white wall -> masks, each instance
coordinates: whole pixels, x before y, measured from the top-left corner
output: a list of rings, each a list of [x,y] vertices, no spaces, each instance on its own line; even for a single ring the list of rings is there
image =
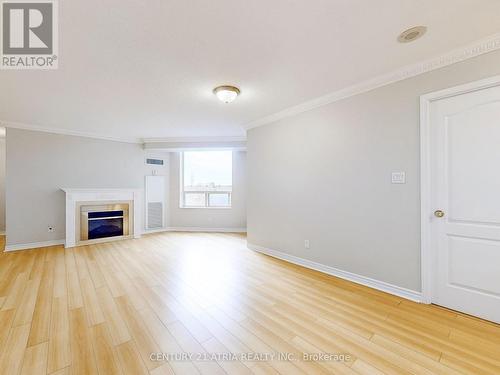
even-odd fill
[[[144,188],[144,175],[148,173],[144,163],[144,151],[141,145],[46,133],[14,129],[7,129],[6,219],[7,245],[59,240],[65,239],[65,196],[60,187],[79,188]],[[54,232],[47,232],[48,225],[56,227]]]
[[[170,160],[170,199],[169,222],[169,227],[187,227],[206,228],[210,229],[214,228],[235,229],[246,228],[246,152],[242,151],[233,151],[233,181],[232,206],[230,209],[210,208],[179,208],[180,184],[180,166],[179,153],[171,153]]]
[[[5,143],[5,137],[0,137],[0,233],[5,231],[5,160],[6,156]]]
[[[247,135],[248,191],[248,242],[254,244],[417,291],[421,289],[420,284],[419,115],[419,96],[425,93],[500,74],[500,50],[337,102],[272,124],[250,130]],[[391,171],[407,171],[406,185],[391,185]],[[310,249],[304,249],[304,239],[310,240]]]

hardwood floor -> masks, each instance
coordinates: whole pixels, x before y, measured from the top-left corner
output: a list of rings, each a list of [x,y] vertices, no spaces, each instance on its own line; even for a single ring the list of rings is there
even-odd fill
[[[0,374],[87,374],[264,374],[500,374],[500,326],[435,306],[422,305],[287,263],[247,250],[245,237],[233,234],[167,233],[145,236],[141,239],[87,246],[65,250],[61,246],[0,254]],[[171,361],[151,361],[151,355],[161,356]],[[315,354],[314,360],[303,360],[303,353]],[[290,360],[278,360],[277,353]],[[229,358],[229,352],[240,355]]]

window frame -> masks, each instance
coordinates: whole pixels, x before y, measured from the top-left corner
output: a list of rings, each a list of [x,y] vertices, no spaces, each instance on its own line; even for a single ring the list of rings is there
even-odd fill
[[[220,191],[212,191],[208,190],[202,191],[184,191],[184,153],[191,151],[189,150],[185,151],[179,151],[179,180],[180,184],[179,189],[179,208],[184,209],[214,209],[218,210],[222,209],[225,210],[232,209],[232,189],[230,192]],[[190,193],[199,194],[204,194],[205,206],[185,206],[185,196]],[[209,204],[210,194],[228,194],[229,204],[228,206],[210,206]],[[223,150],[231,152],[232,157],[233,159],[233,150]],[[231,180],[233,180],[233,170],[231,170]],[[223,151],[221,150],[213,150],[216,151]],[[231,188],[233,185],[231,183]]]

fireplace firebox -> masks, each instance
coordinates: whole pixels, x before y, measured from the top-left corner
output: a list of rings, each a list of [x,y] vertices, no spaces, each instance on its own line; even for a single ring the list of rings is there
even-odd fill
[[[85,241],[96,240],[114,237],[123,237],[129,235],[129,204],[122,203],[118,204],[92,205],[80,205],[80,241]]]

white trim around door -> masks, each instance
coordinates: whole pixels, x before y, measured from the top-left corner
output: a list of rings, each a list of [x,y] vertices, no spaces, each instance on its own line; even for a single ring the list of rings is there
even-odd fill
[[[435,208],[431,206],[431,176],[430,137],[431,131],[430,111],[431,103],[443,99],[493,87],[500,86],[500,75],[426,94],[420,97],[420,140],[421,186],[421,271],[422,287],[421,302],[426,303],[432,303],[432,294],[434,271],[434,265],[432,261],[431,234],[431,219]]]

